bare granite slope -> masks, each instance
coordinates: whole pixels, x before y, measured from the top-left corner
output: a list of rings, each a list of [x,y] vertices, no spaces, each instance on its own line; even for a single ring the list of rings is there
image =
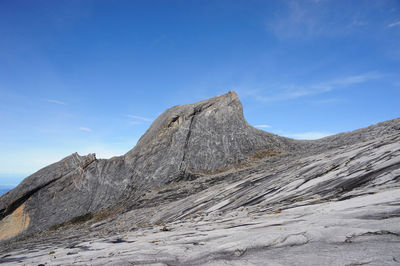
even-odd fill
[[[179,181],[195,179],[201,174],[207,174],[226,169],[251,160],[251,156],[264,157],[287,152],[298,148],[300,142],[274,135],[251,127],[244,119],[242,106],[235,92],[230,93],[192,104],[172,107],[157,118],[135,147],[125,155],[107,160],[97,160],[94,154],[80,156],[76,153],[29,176],[17,187],[0,198],[0,218],[6,217],[24,203],[23,213],[30,219],[29,225],[14,231],[20,233],[25,231],[34,232],[69,220],[75,217],[95,212],[111,204],[117,205],[121,202],[131,201],[146,189]],[[0,223],[0,227],[10,226]]]
[[[400,260],[400,119],[396,119],[351,132],[343,133],[314,141],[297,141],[277,136],[249,126],[243,118],[242,106],[234,92],[196,103],[170,108],[157,118],[135,147],[125,155],[107,160],[97,160],[94,155],[82,156],[74,154],[55,164],[48,166],[26,179],[14,190],[0,198],[1,219],[0,234],[5,240],[0,243],[0,263],[10,263],[64,265],[340,265],[397,265]],[[9,238],[18,234],[24,238]]]

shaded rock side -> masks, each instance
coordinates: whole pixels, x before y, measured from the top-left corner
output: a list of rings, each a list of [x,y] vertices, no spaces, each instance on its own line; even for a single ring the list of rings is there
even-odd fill
[[[14,236],[24,232],[33,232],[45,229],[53,225],[61,223],[80,215],[96,211],[105,205],[119,198],[125,186],[124,179],[127,175],[123,158],[118,157],[108,160],[97,160],[94,154],[90,154],[86,156],[79,156],[76,152],[60,161],[44,168],[23,180],[16,188],[3,195],[0,199],[0,214],[2,218],[0,221],[0,240]],[[9,232],[3,234],[3,230]]]

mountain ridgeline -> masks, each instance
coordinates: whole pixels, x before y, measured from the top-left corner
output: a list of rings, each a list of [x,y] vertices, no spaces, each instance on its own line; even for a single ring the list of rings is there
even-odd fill
[[[288,159],[319,154],[323,152],[373,139],[380,135],[389,135],[399,131],[399,119],[386,122],[361,130],[345,133],[314,141],[302,141],[281,137],[252,127],[244,120],[242,105],[235,92],[229,93],[192,104],[175,106],[167,110],[157,118],[132,150],[128,151],[125,155],[108,159],[97,159],[93,153],[82,157],[76,153],[42,169],[23,180],[17,187],[0,197],[0,240],[42,231],[67,222],[77,217],[110,211],[115,215],[150,206],[157,206],[157,200],[167,202],[181,199],[191,194],[175,193],[173,197],[149,197],[155,190],[169,186],[179,186],[203,177],[217,176],[222,173],[240,172],[258,165],[275,165]],[[205,183],[191,192],[208,188],[213,183]],[[162,217],[167,220],[177,216],[166,214]]]

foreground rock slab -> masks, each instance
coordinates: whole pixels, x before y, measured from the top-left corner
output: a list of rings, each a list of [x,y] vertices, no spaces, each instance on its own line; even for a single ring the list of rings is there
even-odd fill
[[[80,239],[71,245],[56,245],[50,242],[44,242],[34,250],[17,250],[3,255],[1,263],[10,263],[59,265],[209,265],[352,265],[366,264],[371,265],[397,265],[400,261],[400,217],[394,217],[399,214],[400,188],[395,188],[372,194],[335,202],[329,202],[289,209],[277,214],[250,213],[245,210],[232,212],[226,215],[216,216],[205,216],[197,221],[181,221],[168,224],[166,229],[161,226],[99,238]],[[392,217],[382,217],[382,212]]]

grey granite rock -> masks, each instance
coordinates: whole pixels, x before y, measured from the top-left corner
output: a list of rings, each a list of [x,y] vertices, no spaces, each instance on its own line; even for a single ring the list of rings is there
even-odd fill
[[[156,120],[134,148],[125,155],[107,160],[96,160],[94,155],[82,156],[74,154],[55,164],[43,169],[26,179],[14,190],[0,198],[3,216],[0,222],[0,231],[7,227],[25,235],[23,239],[13,238],[0,242],[0,263],[104,265],[352,265],[396,265],[400,259],[400,119],[383,122],[370,127],[313,141],[295,141],[255,129],[248,125],[243,117],[241,104],[233,92],[197,103],[170,108]],[[51,230],[42,229],[90,212],[95,215],[81,217],[80,223],[65,223]],[[22,231],[10,227],[14,222]]]
[[[135,198],[149,188],[183,180],[190,180],[196,178],[201,174],[207,174],[227,169],[252,160],[254,155],[261,158],[287,152],[297,148],[295,141],[277,136],[254,128],[247,124],[243,116],[242,106],[235,92],[231,92],[193,104],[178,106],[169,109],[157,118],[135,147],[124,156],[113,158],[109,160],[96,160],[95,155],[80,156],[76,153],[29,176],[16,188],[0,198],[0,210],[2,219],[13,212],[24,203],[23,212],[29,216],[30,224],[22,231],[35,232],[66,221],[72,218],[94,212],[112,204],[116,206],[122,201],[126,204],[136,204]]]
[[[274,135],[252,127],[244,119],[242,106],[235,92],[230,92],[226,94],[193,104],[171,107],[156,119],[149,129],[139,141],[135,148],[125,155],[126,161],[133,166],[140,176],[149,176],[158,183],[171,183],[171,177],[184,177],[197,173],[211,173],[238,164],[245,162],[258,151],[266,155],[282,153],[296,148],[296,141]]]
[[[119,198],[125,185],[124,181],[127,175],[124,162],[122,158],[115,158],[108,160],[96,160],[95,155],[80,156],[76,153],[67,157],[60,161],[42,169],[25,179],[14,189],[4,195],[0,199],[0,204],[2,220],[0,223],[0,229],[8,231],[15,226],[14,223],[5,223],[7,216],[12,216],[16,210],[23,205],[23,212],[29,220],[29,226],[22,231],[15,229],[15,232],[20,233],[26,231],[29,233],[45,229],[53,225],[61,223],[78,216],[93,212],[104,206],[104,204],[114,201]],[[8,230],[7,226],[12,226]]]

